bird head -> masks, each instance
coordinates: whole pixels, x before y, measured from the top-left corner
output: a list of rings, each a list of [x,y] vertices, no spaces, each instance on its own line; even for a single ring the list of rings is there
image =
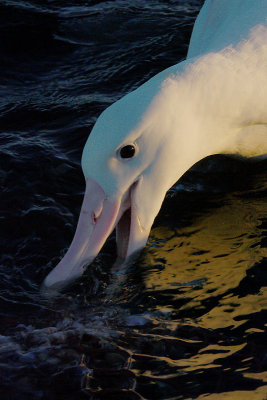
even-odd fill
[[[173,183],[172,162],[174,146],[171,139],[171,134],[166,141],[167,132],[162,130],[159,124],[160,114],[156,119],[154,107],[150,108],[155,94],[161,88],[154,84],[147,83],[107,108],[99,117],[88,139],[83,151],[82,160],[82,167],[85,178],[86,186],[84,198],[75,235],[68,251],[58,265],[49,273],[44,282],[45,287],[60,289],[70,283],[83,274],[84,270],[95,258],[111,233],[116,227],[117,255],[117,262],[123,263],[145,246],[151,227],[164,199],[166,192]]]

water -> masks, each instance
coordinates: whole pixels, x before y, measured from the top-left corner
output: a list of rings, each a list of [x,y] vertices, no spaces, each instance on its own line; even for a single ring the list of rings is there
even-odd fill
[[[0,399],[169,399],[228,399],[263,400],[267,398],[266,373],[266,303],[267,211],[266,198],[267,192],[266,161],[251,162],[219,156],[206,159],[193,168],[169,192],[152,230],[148,244],[135,264],[118,271],[111,268],[116,254],[113,236],[82,279],[55,299],[45,299],[40,290],[40,283],[67,250],[73,236],[83,195],[84,183],[80,165],[81,152],[91,128],[102,110],[161,70],[185,58],[193,23],[202,3],[198,0],[124,1],[2,0],[0,4],[1,51],[1,145],[0,169],[1,203],[0,316]]]

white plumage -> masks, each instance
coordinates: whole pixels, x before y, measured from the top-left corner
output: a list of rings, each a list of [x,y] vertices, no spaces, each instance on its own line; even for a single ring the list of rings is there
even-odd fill
[[[187,60],[163,71],[104,111],[96,123],[85,146],[82,159],[82,165],[86,181],[86,191],[76,233],[69,250],[59,264],[50,272],[44,283],[46,287],[60,288],[81,275],[85,267],[95,258],[112,230],[116,227],[119,263],[130,258],[136,251],[144,247],[152,225],[168,189],[196,162],[209,155],[221,153],[237,153],[247,156],[257,156],[267,153],[267,0],[207,0],[204,5],[195,23]],[[121,149],[130,146],[127,159]]]

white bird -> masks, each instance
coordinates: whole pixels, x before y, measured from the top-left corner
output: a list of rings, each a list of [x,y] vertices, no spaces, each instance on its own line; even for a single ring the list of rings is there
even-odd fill
[[[106,109],[98,119],[86,143],[82,157],[82,166],[86,182],[86,189],[76,232],[70,248],[57,266],[49,273],[44,282],[45,287],[60,289],[81,275],[99,252],[110,234],[116,228],[118,260],[122,263],[145,246],[151,227],[169,188],[195,163],[211,154],[228,153],[239,154],[250,157],[267,153],[267,0],[206,0],[195,23],[186,60],[159,73],[144,84]]]

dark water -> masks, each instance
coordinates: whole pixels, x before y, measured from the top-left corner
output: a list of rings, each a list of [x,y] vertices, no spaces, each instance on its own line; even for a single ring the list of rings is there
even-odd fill
[[[112,1],[90,0],[0,0],[1,125],[0,170],[1,200],[0,316],[0,399],[154,399],[263,400],[267,398],[266,349],[266,335],[264,330],[266,319],[267,195],[266,161],[251,162],[218,156],[203,161],[191,170],[168,194],[153,229],[147,246],[136,263],[124,271],[112,271],[115,255],[114,237],[110,239],[101,253],[82,279],[77,284],[55,299],[44,298],[40,292],[40,283],[65,252],[73,236],[84,189],[80,160],[82,149],[96,119],[102,110],[161,70],[185,58],[193,23],[201,5],[202,0],[118,0]]]

